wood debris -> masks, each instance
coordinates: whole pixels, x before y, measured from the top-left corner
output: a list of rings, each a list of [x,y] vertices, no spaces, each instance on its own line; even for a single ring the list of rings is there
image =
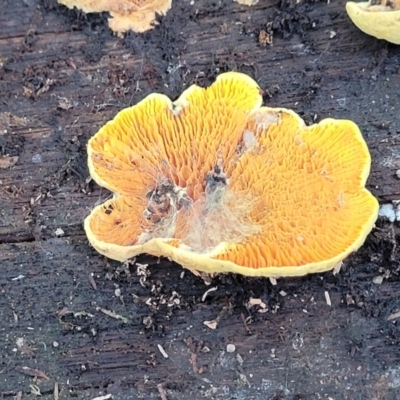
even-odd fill
[[[273,40],[273,36],[272,32],[270,33],[269,33],[265,30],[260,30],[258,38],[258,42],[263,46],[265,46],[268,44],[272,44]]]
[[[218,321],[215,319],[216,320],[206,321],[203,322],[204,324],[205,325],[211,329],[215,330],[218,324]]]
[[[10,128],[11,127],[15,127],[26,126],[27,124],[27,120],[23,118],[14,115],[8,112],[3,112],[1,113],[0,114],[0,135],[7,133]]]
[[[0,156],[0,169],[5,169],[10,168],[15,165],[18,161],[19,157],[17,156],[12,156],[7,155],[3,156]]]
[[[99,311],[107,315],[112,318],[121,320],[125,323],[128,323],[129,321],[129,319],[118,314],[113,311],[109,310],[99,307],[98,308],[97,306],[96,311]]]
[[[31,390],[31,393],[37,396],[42,396],[42,394],[39,387],[38,386],[34,384],[30,384],[29,386]]]
[[[250,308],[254,306],[258,306],[259,308],[258,312],[260,313],[264,313],[268,312],[268,310],[267,306],[263,301],[262,299],[256,298],[250,298],[248,302],[248,303],[247,307]]]
[[[108,20],[109,26],[118,36],[122,37],[122,34],[130,30],[137,32],[144,32],[154,28],[158,23],[156,18],[156,14],[161,15],[165,15],[172,5],[172,0],[105,0],[101,1],[87,0],[58,0],[58,3],[62,4],[71,9],[76,7],[86,13],[103,12],[109,12],[111,16]]]
[[[219,288],[217,287],[213,287],[209,289],[203,294],[202,299],[201,301],[204,302],[206,300],[207,296],[210,292],[216,291]]]
[[[325,291],[324,293],[326,302],[328,306],[331,306],[332,305],[331,302],[330,296],[328,291]]]
[[[43,372],[37,369],[31,368],[27,366],[24,366],[20,367],[16,367],[16,370],[26,375],[34,377],[40,379],[49,380],[50,378]]]
[[[216,329],[217,326],[222,317],[231,309],[231,305],[227,306],[224,306],[218,316],[213,320],[207,321],[205,321],[202,323],[211,329]]]
[[[168,355],[160,344],[157,345],[158,349],[164,358],[166,358],[166,359],[170,357]]]
[[[373,279],[373,283],[377,285],[381,285],[383,283],[384,277],[385,276],[380,275],[379,276],[375,276]]]
[[[269,277],[269,280],[272,285],[275,286],[277,285],[277,281],[276,278],[272,277]]]
[[[25,276],[25,275],[20,274],[19,276],[18,274],[18,276],[11,279],[13,281],[20,280],[26,277]]]
[[[333,269],[333,275],[337,275],[340,271],[343,264],[343,263],[341,260]]]
[[[65,233],[63,229],[59,227],[59,228],[56,229],[54,233],[54,234],[56,237],[60,237],[64,236]]]
[[[157,388],[159,392],[161,399],[162,400],[167,400],[167,398],[165,390],[162,384],[157,384]]]
[[[105,400],[112,399],[112,394],[108,394],[106,395],[97,397],[92,399],[93,400]]]
[[[94,279],[93,273],[90,273],[88,276],[89,281],[91,285],[94,290],[97,290],[97,285]]]
[[[59,387],[58,382],[55,382],[54,385],[53,394],[54,400],[59,400]]]
[[[242,5],[243,5],[251,6],[256,4],[260,1],[258,0],[233,0],[236,2]]]
[[[400,317],[400,310],[398,311],[394,313],[393,313],[387,317],[387,320],[390,321],[396,319]]]

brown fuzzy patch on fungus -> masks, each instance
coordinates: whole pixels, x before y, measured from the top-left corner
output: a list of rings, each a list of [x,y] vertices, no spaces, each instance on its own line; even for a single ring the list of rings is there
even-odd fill
[[[346,2],[346,10],[353,23],[363,32],[379,39],[384,39],[395,44],[400,44],[400,0],[372,0],[368,2]]]
[[[156,22],[155,19],[156,14],[165,15],[172,5],[172,0],[58,0],[59,3],[71,8],[76,7],[86,13],[103,12],[109,12],[111,16],[108,20],[110,28],[119,35],[130,30],[137,32],[143,32],[154,28]]]
[[[370,168],[370,154],[358,128],[352,121],[327,119],[313,126],[306,126],[297,114],[288,109],[261,107],[262,99],[258,85],[249,77],[240,73],[229,72],[219,76],[208,89],[192,85],[174,102],[162,94],[152,94],[134,106],[123,110],[90,139],[88,145],[88,162],[91,175],[96,182],[114,193],[113,198],[94,208],[85,221],[85,229],[90,242],[100,253],[122,262],[142,253],[168,257],[193,271],[210,273],[233,272],[251,276],[296,276],[332,269],[349,254],[360,247],[373,226],[378,214],[378,202],[365,187]]]

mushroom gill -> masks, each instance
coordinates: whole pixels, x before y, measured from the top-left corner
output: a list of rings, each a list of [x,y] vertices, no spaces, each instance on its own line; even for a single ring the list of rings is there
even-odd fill
[[[252,276],[293,276],[329,270],[362,245],[377,218],[378,202],[365,187],[371,161],[367,146],[357,126],[352,121],[327,119],[307,127],[297,114],[288,109],[262,107],[261,91],[255,81],[243,74],[230,72],[219,76],[208,89],[192,85],[174,103],[162,94],[151,94],[136,105],[122,111],[88,141],[88,168],[94,180],[114,193],[113,198],[96,207],[85,220],[85,229],[90,242],[101,253],[111,258],[123,261],[142,253],[168,257],[193,271],[210,273],[235,272]]]

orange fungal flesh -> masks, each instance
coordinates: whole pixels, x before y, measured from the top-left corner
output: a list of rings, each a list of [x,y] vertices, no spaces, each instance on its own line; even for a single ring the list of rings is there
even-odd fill
[[[115,193],[114,198],[95,208],[85,221],[85,229],[92,245],[101,253],[122,261],[141,253],[169,257],[193,271],[213,272],[234,272],[256,276],[290,276],[329,270],[362,244],[377,218],[378,202],[364,187],[370,168],[370,155],[359,130],[353,122],[328,119],[309,127],[291,110],[262,107],[260,90],[256,83],[246,75],[231,72],[220,75],[215,83],[207,88],[189,87],[174,104],[165,96],[153,93],[136,105],[122,111],[90,140],[88,145],[89,167],[93,180]]]
[[[76,7],[86,13],[103,12],[109,12],[111,16],[108,20],[111,30],[120,35],[129,30],[136,32],[143,32],[153,28],[157,23],[156,18],[156,14],[165,15],[172,5],[172,0],[58,0],[58,3],[62,4],[70,8]]]

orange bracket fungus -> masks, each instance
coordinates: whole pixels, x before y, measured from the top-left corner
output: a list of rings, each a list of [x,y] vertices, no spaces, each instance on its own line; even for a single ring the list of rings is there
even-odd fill
[[[261,91],[256,82],[246,75],[234,72],[220,74],[210,88],[191,86],[174,102],[162,94],[151,94],[134,106],[121,111],[88,141],[88,163],[91,176],[96,182],[114,193],[114,197],[95,207],[85,221],[85,229],[90,242],[98,252],[112,259],[124,261],[142,253],[168,257],[194,272],[212,273],[233,272],[251,276],[298,276],[332,269],[348,255],[360,247],[373,226],[378,214],[378,202],[365,187],[370,168],[370,153],[358,128],[352,121],[327,119],[308,127],[299,116],[289,109],[262,107]]]
[[[400,0],[371,0],[368,2],[346,2],[346,10],[353,23],[363,32],[379,39],[384,39],[395,44],[400,44]]]
[[[156,14],[165,15],[172,5],[172,0],[58,0],[58,3],[62,4],[70,8],[76,7],[86,13],[103,12],[109,12],[111,16],[108,20],[110,28],[119,35],[129,30],[136,32],[143,32],[155,27],[156,22],[155,18]]]

